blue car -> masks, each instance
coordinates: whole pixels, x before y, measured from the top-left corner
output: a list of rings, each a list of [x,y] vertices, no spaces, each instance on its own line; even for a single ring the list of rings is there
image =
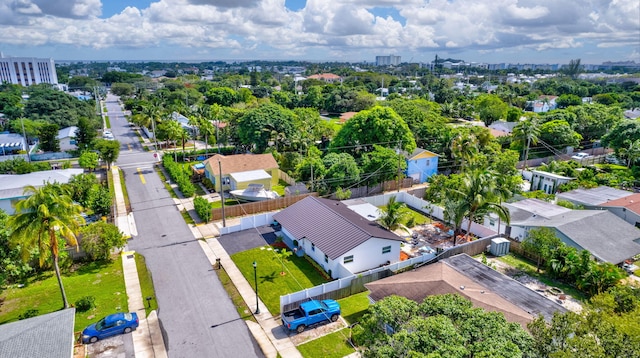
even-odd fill
[[[107,338],[115,335],[128,333],[136,329],[139,325],[139,320],[136,313],[115,313],[105,317],[96,323],[90,325],[83,330],[82,335],[82,341],[84,344],[97,342],[99,340]]]

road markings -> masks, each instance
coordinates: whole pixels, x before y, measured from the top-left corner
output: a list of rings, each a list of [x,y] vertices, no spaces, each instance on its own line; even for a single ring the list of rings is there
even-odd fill
[[[145,180],[140,168],[137,168],[137,172],[141,180],[142,184],[146,184],[146,180]]]

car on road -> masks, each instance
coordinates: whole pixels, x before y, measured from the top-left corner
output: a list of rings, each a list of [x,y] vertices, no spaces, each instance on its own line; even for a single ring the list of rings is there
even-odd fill
[[[133,312],[131,313],[126,313],[120,312],[114,314],[108,315],[97,322],[86,327],[82,332],[82,341],[84,344],[97,342],[99,340],[107,338],[115,335],[128,333],[136,329],[139,325],[139,320],[137,314]]]
[[[571,159],[573,159],[579,161],[583,160],[583,159],[591,157],[591,155],[587,153],[583,152],[581,152],[572,156]]]

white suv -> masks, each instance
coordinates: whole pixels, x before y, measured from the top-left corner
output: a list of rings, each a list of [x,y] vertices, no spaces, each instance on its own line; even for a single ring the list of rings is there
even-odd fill
[[[591,155],[587,153],[581,152],[576,154],[571,157],[572,159],[580,161],[586,158],[591,157]]]

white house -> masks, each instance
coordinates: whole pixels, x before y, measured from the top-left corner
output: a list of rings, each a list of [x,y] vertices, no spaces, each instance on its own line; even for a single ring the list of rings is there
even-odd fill
[[[11,215],[15,212],[13,205],[19,200],[25,198],[24,191],[25,186],[31,185],[37,188],[45,185],[45,183],[55,183],[64,184],[68,183],[72,176],[82,174],[84,169],[63,169],[61,170],[56,170],[42,171],[19,175],[0,175],[0,208]]]
[[[566,183],[574,179],[574,178],[564,176],[552,173],[541,171],[532,170],[531,187],[531,191],[541,190],[548,194],[555,194],[559,185]]]
[[[56,138],[59,140],[60,150],[64,152],[65,151],[73,150],[77,149],[76,137],[76,133],[79,127],[73,126],[60,129]]]
[[[306,254],[315,261],[333,278],[345,277],[400,260],[400,245],[403,239],[378,225],[375,221],[371,221],[352,210],[342,202],[322,198],[308,197],[272,216],[282,226],[283,241],[299,255]]]

